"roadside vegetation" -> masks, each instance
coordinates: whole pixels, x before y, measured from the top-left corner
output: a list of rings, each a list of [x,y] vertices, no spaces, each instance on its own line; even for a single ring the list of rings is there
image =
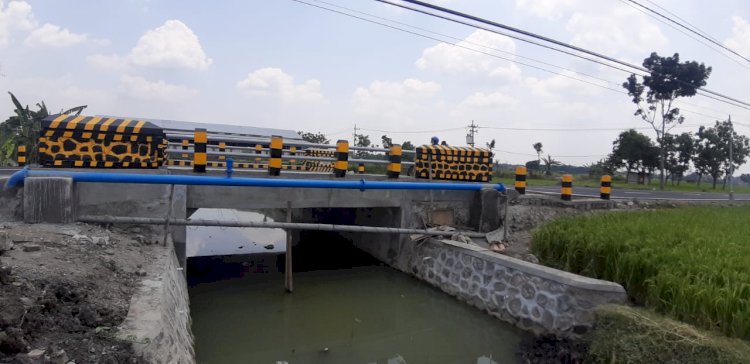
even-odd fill
[[[646,306],[676,319],[705,329],[722,331],[725,335],[750,340],[750,233],[750,226],[747,222],[750,206],[732,207],[703,206],[678,209],[632,212],[619,212],[564,218],[545,225],[534,231],[532,249],[543,264],[583,275],[617,282],[623,285],[633,303]]]

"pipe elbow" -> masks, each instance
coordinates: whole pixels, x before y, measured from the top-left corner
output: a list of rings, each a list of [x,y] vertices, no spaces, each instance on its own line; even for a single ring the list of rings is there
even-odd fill
[[[17,187],[18,185],[22,185],[26,177],[28,176],[29,169],[28,165],[22,169],[12,174],[6,182],[4,186],[4,190],[8,190]]]

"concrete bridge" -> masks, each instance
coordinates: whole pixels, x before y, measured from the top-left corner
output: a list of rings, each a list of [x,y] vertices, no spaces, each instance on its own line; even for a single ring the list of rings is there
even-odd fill
[[[506,197],[488,184],[483,190],[467,191],[445,190],[370,190],[309,188],[147,184],[129,183],[76,182],[68,175],[85,170],[56,170],[44,169],[45,176],[25,178],[23,193],[23,216],[25,222],[71,223],[77,220],[78,216],[105,216],[187,219],[199,208],[250,210],[262,212],[282,220],[289,203],[292,209],[292,221],[300,223],[315,223],[420,229],[429,224],[460,226],[483,232],[497,229],[502,222],[498,214]],[[329,174],[287,172],[281,177],[272,177],[263,172],[244,172],[234,177],[244,176],[271,179],[353,181],[387,181],[386,176],[364,175],[349,175],[343,178],[336,178]],[[169,230],[173,239],[178,260],[184,266],[185,262],[186,226],[170,226]],[[349,233],[351,239],[365,244],[374,239],[384,240],[382,235],[376,238],[368,234]],[[151,175],[194,175],[191,171],[161,170],[147,171]],[[399,240],[408,238],[397,233],[384,239]],[[200,176],[225,176],[218,172],[209,172]],[[144,174],[144,171],[120,171],[116,173]],[[415,182],[413,178],[401,177],[398,182]],[[61,177],[49,176],[59,172]]]

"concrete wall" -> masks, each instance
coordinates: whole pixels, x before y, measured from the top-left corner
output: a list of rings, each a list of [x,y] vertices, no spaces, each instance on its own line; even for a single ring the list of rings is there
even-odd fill
[[[195,363],[189,306],[189,299],[186,282],[170,244],[162,249],[150,266],[144,268],[147,273],[146,278],[141,281],[139,286],[132,298],[128,314],[124,322],[120,325],[119,338],[132,342],[135,352],[147,362],[152,363],[174,363],[178,364]]]
[[[500,255],[479,247],[455,242],[431,239],[418,243],[405,239],[390,239],[377,242],[355,240],[356,246],[395,268],[410,274],[502,320],[536,333],[552,333],[563,336],[574,336],[582,334],[594,323],[593,308],[598,305],[608,303],[626,303],[626,293],[622,286],[611,282],[592,279]]]

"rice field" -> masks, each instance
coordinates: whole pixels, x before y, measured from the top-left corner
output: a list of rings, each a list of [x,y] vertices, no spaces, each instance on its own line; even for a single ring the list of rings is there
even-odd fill
[[[542,226],[534,232],[532,250],[544,264],[579,274],[617,282],[623,285],[634,303],[644,305],[684,322],[708,329],[716,329],[729,336],[750,339],[750,206],[732,207],[705,206],[677,209],[633,212],[616,212],[594,215],[564,218]]]

